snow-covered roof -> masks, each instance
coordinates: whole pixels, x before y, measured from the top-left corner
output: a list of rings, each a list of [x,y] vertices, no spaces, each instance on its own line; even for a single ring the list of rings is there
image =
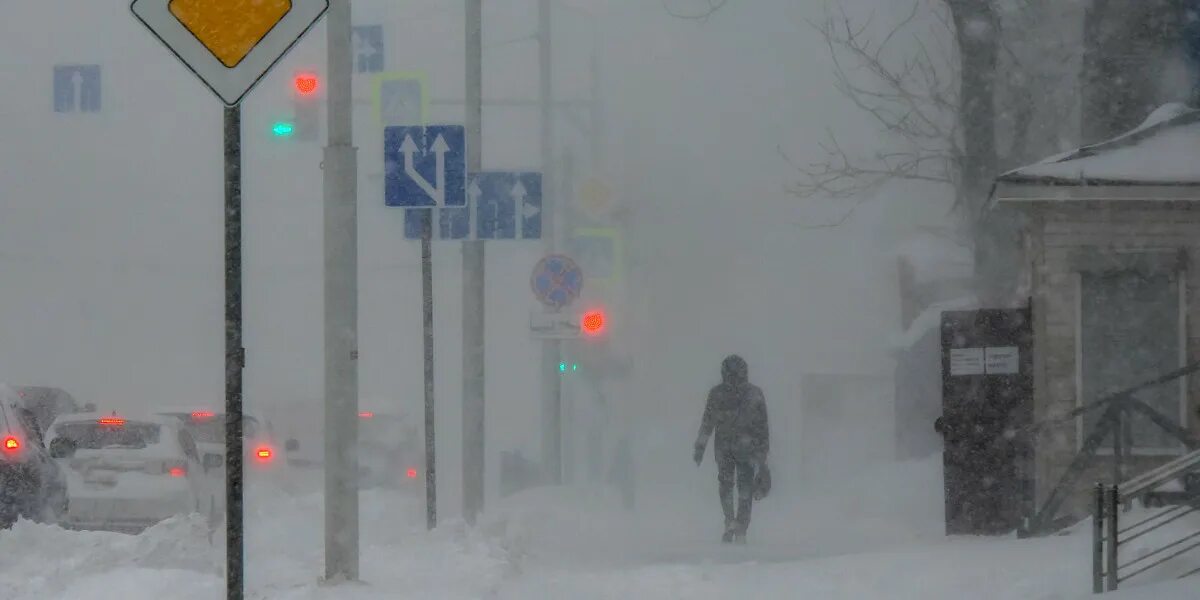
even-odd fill
[[[1083,185],[1154,185],[1164,186],[1200,185],[1200,111],[1180,104],[1170,104],[1162,106],[1136,128],[1113,139],[1045,159],[1037,163],[1002,174],[997,180],[998,184]]]
[[[950,311],[971,310],[979,307],[980,303],[973,295],[935,303],[930,305],[913,320],[908,329],[892,337],[889,341],[892,351],[904,350],[911,347],[924,337],[926,333],[939,327],[941,323],[941,316],[943,312]]]

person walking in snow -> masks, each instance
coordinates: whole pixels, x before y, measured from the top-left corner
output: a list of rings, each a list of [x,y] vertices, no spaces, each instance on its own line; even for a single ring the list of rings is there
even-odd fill
[[[749,382],[747,362],[738,355],[730,355],[722,361],[721,370],[722,381],[709,392],[694,450],[694,460],[698,467],[701,463],[709,437],[714,436],[714,457],[718,470],[718,488],[726,527],[721,541],[744,543],[751,516],[751,509],[755,494],[756,475],[765,470],[769,444],[769,427],[765,398],[760,388]],[[735,480],[737,489],[736,513],[733,495]]]

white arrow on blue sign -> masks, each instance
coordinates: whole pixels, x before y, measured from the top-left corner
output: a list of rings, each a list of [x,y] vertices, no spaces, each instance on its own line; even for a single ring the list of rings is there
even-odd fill
[[[393,126],[385,128],[384,145],[385,177],[385,205],[397,207],[433,207],[466,206],[467,200],[466,191],[465,136],[463,126]]]
[[[538,172],[489,171],[470,176],[466,189],[468,207],[443,208],[437,211],[438,225],[436,232],[441,240],[463,240],[471,237],[471,220],[473,216],[475,227],[475,239],[490,240],[540,239],[542,227],[542,174]],[[410,209],[406,211],[405,238],[420,239],[426,209]]]
[[[55,65],[53,69],[53,103],[55,112],[63,113],[76,112],[99,112],[101,108],[101,69],[99,65],[91,64],[89,65]]]

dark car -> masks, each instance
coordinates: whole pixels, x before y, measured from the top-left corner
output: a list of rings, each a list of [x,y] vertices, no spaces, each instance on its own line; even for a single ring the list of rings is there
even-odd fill
[[[20,517],[38,521],[55,521],[65,512],[67,504],[66,485],[64,475],[45,447],[41,429],[33,412],[23,407],[16,393],[0,385],[0,529],[8,528]]]

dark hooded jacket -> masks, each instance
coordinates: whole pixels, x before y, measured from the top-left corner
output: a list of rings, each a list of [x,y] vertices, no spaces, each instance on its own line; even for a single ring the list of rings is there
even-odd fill
[[[765,398],[760,388],[748,382],[748,365],[741,357],[734,355],[725,359],[722,364],[722,383],[714,387],[709,393],[696,445],[701,447],[705,445],[709,436],[715,434],[714,450],[719,454],[731,452],[739,458],[763,460],[769,452],[769,428]]]

